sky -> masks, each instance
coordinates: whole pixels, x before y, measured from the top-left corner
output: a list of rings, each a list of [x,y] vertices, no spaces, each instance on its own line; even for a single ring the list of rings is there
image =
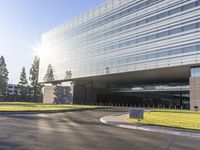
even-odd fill
[[[19,82],[19,78],[23,65],[26,69],[27,77],[28,77],[30,67],[33,61],[35,52],[33,48],[37,46],[40,42],[42,33],[47,32],[48,30],[69,20],[76,16],[78,16],[88,10],[103,2],[105,0],[0,0],[0,56],[3,55],[5,59],[9,72],[9,83],[13,83],[17,84]]]

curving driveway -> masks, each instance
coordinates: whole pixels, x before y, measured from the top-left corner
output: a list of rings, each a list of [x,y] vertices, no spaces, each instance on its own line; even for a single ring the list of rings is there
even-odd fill
[[[199,139],[157,133],[134,130],[119,128],[103,124],[99,120],[100,117],[107,115],[114,114],[127,111],[128,110],[116,108],[101,110],[86,111],[82,111],[61,113],[47,114],[0,114],[0,150],[27,150],[31,149],[36,150],[200,150],[200,143]]]

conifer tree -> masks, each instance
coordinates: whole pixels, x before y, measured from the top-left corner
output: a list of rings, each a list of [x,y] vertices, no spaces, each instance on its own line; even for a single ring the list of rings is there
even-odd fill
[[[42,94],[42,88],[41,84],[38,83],[39,69],[39,64],[40,60],[39,57],[36,56],[34,59],[34,61],[31,67],[30,71],[30,75],[29,79],[31,83],[30,84],[33,90],[32,94],[34,101],[36,101],[36,97],[41,96]]]
[[[49,64],[47,70],[46,75],[45,73],[44,80],[45,82],[49,82],[54,81],[54,79],[53,68],[51,64]]]
[[[24,66],[22,69],[22,71],[20,75],[20,80],[18,84],[18,88],[20,92],[20,93],[22,96],[26,96],[28,93],[28,87],[29,89],[28,84],[26,73],[25,68]]]
[[[8,72],[4,57],[2,55],[0,58],[0,96],[4,96],[2,97],[6,96],[7,92],[8,78],[8,76],[9,72]]]

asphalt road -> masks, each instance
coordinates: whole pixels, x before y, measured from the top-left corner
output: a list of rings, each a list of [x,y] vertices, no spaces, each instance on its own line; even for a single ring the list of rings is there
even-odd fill
[[[98,119],[103,116],[121,112],[124,110],[113,109],[111,110],[101,110],[87,111],[71,112],[51,114],[34,114],[24,115],[20,114],[16,115],[10,114],[0,114],[0,150],[27,150],[31,149],[36,150],[200,150],[200,141],[199,139],[163,134],[141,131],[118,128],[103,124]]]

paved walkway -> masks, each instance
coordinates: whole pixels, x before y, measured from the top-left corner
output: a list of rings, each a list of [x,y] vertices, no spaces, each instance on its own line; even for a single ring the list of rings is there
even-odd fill
[[[200,131],[195,131],[180,129],[173,128],[161,127],[157,126],[143,125],[135,123],[131,123],[127,121],[126,122],[126,118],[128,118],[128,114],[116,114],[118,115],[113,115],[107,116],[100,118],[100,121],[103,123],[118,127],[130,129],[133,129],[147,131],[161,133],[169,134],[174,135],[190,137],[199,138],[200,140]]]

